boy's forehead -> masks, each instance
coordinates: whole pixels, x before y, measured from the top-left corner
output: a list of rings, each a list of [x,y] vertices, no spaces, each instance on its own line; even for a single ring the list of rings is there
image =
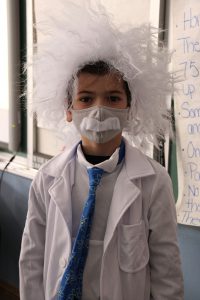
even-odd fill
[[[100,88],[104,89],[113,90],[117,89],[122,90],[124,89],[123,84],[123,79],[121,75],[113,72],[111,72],[109,73],[104,75],[100,75],[87,73],[80,73],[77,78],[77,91],[79,92],[85,89],[86,90],[94,88]]]

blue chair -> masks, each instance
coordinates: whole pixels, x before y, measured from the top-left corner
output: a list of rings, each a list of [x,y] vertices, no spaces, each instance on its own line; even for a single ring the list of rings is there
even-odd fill
[[[178,233],[181,256],[183,272],[184,276],[184,286],[185,296],[184,300],[200,300],[200,227],[195,227],[182,225],[178,224]]]

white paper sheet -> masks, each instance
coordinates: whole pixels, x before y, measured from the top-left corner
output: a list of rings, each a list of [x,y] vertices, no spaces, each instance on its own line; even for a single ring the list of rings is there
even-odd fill
[[[181,75],[180,82],[176,86],[178,89],[175,95],[175,115],[176,129],[177,155],[179,194],[177,204],[177,210],[178,222],[184,224],[196,226],[200,226],[200,0],[177,0],[172,2],[173,22],[173,46],[175,50],[173,61],[174,70],[177,70],[177,75]]]

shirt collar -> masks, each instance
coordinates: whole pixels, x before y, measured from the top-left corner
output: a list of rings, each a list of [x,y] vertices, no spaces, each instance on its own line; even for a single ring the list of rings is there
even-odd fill
[[[87,168],[93,168],[95,165],[95,167],[103,169],[106,172],[110,173],[114,171],[118,163],[119,157],[119,150],[120,148],[118,147],[108,160],[106,160],[98,164],[92,165],[94,164],[89,163],[86,159],[84,155],[80,144],[79,143],[77,150],[77,158],[79,162],[79,163]]]

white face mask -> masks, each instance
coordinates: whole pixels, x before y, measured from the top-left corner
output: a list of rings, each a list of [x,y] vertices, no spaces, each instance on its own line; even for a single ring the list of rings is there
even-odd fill
[[[128,118],[128,114],[129,108],[124,109],[120,109],[105,107],[101,106],[101,107],[95,106],[87,109],[75,110],[71,109],[72,114],[72,118],[75,126],[81,135],[87,137],[88,139],[97,143],[103,143],[107,142],[111,140],[126,127]]]

